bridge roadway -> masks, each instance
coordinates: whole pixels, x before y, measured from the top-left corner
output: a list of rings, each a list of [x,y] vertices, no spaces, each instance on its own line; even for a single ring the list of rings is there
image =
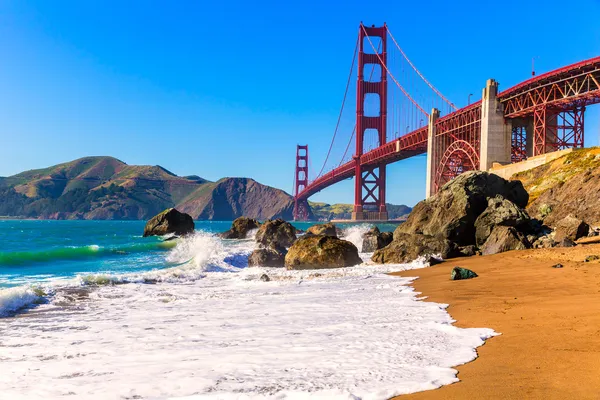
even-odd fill
[[[535,108],[540,106],[566,108],[600,103],[600,56],[570,65],[532,78],[516,85],[498,94],[498,99],[503,105],[505,118],[514,118],[532,115]],[[305,200],[314,194],[336,183],[354,176],[357,161],[363,166],[389,164],[427,152],[429,126],[425,126],[361,155],[346,163],[324,174],[308,184],[297,196],[297,200]],[[481,100],[440,118],[435,121],[436,125],[447,125],[453,121],[457,124],[469,124],[469,114],[481,107]]]

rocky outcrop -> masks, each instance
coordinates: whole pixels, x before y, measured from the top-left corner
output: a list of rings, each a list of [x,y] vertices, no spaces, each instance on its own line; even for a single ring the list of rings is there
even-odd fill
[[[514,227],[508,226],[501,226],[499,225],[494,227],[490,235],[481,248],[481,252],[483,255],[487,255],[499,253],[512,250],[521,250],[531,248],[531,245],[523,234],[515,229]]]
[[[255,237],[256,241],[260,246],[276,248],[286,248],[291,246],[296,239],[296,230],[290,223],[280,219],[270,220],[263,223],[258,230]]]
[[[143,235],[144,237],[151,236],[160,236],[173,233],[177,235],[183,235],[191,233],[195,231],[195,225],[192,217],[173,208],[169,208],[150,219],[145,226]]]
[[[541,223],[531,219],[523,207],[527,205],[528,195],[521,183],[508,181],[496,175],[481,171],[466,172],[444,185],[437,194],[417,204],[406,221],[397,228],[390,244],[374,253],[372,260],[378,263],[403,263],[411,261],[418,257],[433,254],[440,254],[443,258],[474,255],[482,253],[491,254],[509,250],[532,247],[527,235],[533,240],[545,232]]]
[[[365,253],[370,253],[382,248],[390,244],[393,239],[393,235],[391,232],[387,232],[381,233],[377,227],[373,227],[367,232],[363,234],[362,250],[361,251]]]
[[[528,200],[528,194],[519,181],[508,181],[496,175],[481,171],[466,172],[444,185],[436,195],[417,204],[404,223],[397,228],[395,233],[405,233],[422,234],[441,237],[462,246],[475,243],[475,222],[488,206],[489,199],[498,196],[510,201],[520,208],[526,207]]]
[[[555,223],[555,234],[554,239],[557,243],[567,239],[574,242],[580,238],[588,236],[590,229],[589,225],[583,221],[570,215]]]
[[[260,227],[260,223],[256,219],[252,218],[243,217],[239,217],[233,221],[232,226],[228,231],[223,232],[218,235],[224,239],[243,239],[247,238],[248,233],[252,230]]]
[[[358,249],[352,243],[333,236],[319,235],[309,235],[300,238],[291,246],[285,258],[285,265],[287,269],[293,270],[316,269],[335,268],[348,267],[360,264],[362,261],[358,254]]]
[[[337,237],[337,230],[336,226],[332,223],[327,223],[323,224],[317,224],[312,226],[308,228],[306,232],[307,234],[318,235],[323,235]]]
[[[524,210],[512,202],[501,197],[497,196],[488,200],[488,206],[477,218],[475,222],[475,242],[477,246],[482,246],[490,235],[493,229],[497,226],[504,226],[524,228],[528,230],[530,221],[530,217]]]
[[[439,255],[444,259],[460,255],[456,246],[454,243],[444,238],[427,235],[395,232],[393,241],[387,246],[378,250],[373,254],[372,259],[375,263],[405,263],[410,262],[416,259],[420,256]]]
[[[272,267],[279,268],[284,267],[284,262],[287,251],[285,249],[277,248],[259,248],[254,250],[251,254],[248,259],[248,264],[251,268],[253,266]]]

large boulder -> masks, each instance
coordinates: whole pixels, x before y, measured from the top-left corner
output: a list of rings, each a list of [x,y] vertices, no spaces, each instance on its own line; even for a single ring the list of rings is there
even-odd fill
[[[482,246],[490,235],[495,226],[509,226],[527,229],[530,222],[530,217],[524,210],[512,202],[502,197],[498,196],[488,200],[488,206],[479,216],[476,220],[474,225],[476,230],[475,235],[477,246]]]
[[[286,248],[291,246],[296,239],[296,230],[290,223],[280,219],[270,220],[263,223],[258,230],[255,237],[257,243],[262,246],[266,247],[281,248]]]
[[[248,259],[248,264],[250,267],[255,266],[270,267],[274,267],[279,268],[284,267],[284,262],[286,253],[287,253],[285,249],[277,248],[273,248],[263,248],[255,249],[251,254]]]
[[[569,240],[574,241],[580,238],[588,236],[590,229],[589,225],[583,221],[570,215],[563,219],[558,222],[555,227],[555,233],[554,240],[557,242],[562,242],[564,238]]]
[[[220,237],[226,239],[246,239],[249,231],[259,228],[260,224],[256,219],[244,217],[239,217],[233,221],[232,226],[228,231],[223,232],[219,234]]]
[[[348,267],[362,263],[355,245],[348,241],[343,240],[336,237],[323,235],[309,235],[298,239],[289,249],[285,259],[285,265],[288,270],[316,269]]]
[[[513,227],[507,226],[495,226],[480,250],[483,255],[487,255],[499,253],[512,250],[520,250],[527,249],[532,247],[525,236]]]
[[[195,226],[193,219],[189,214],[182,213],[174,208],[169,208],[150,219],[145,226],[143,235],[144,237],[151,236],[160,236],[172,233],[179,235],[185,235],[194,232]]]
[[[386,246],[391,242],[393,238],[393,234],[391,232],[387,232],[381,233],[377,227],[373,227],[367,232],[363,234],[362,252],[369,253],[373,252]]]
[[[395,232],[394,239],[390,244],[383,248],[376,251],[372,257],[372,261],[379,264],[390,263],[406,263],[414,260],[421,256],[439,255],[444,259],[461,255],[453,242],[443,238],[420,234],[401,233]]]
[[[526,206],[528,201],[528,195],[520,181],[508,181],[494,174],[482,171],[471,171],[461,175],[444,185],[437,194],[417,204],[408,217],[395,231],[394,236],[401,233],[421,234],[442,237],[463,246],[475,244],[475,221],[488,206],[488,200],[499,195],[522,208]]]
[[[318,235],[323,235],[337,237],[337,230],[336,226],[332,223],[327,223],[323,224],[317,224],[312,226],[308,228],[306,232],[307,234]]]

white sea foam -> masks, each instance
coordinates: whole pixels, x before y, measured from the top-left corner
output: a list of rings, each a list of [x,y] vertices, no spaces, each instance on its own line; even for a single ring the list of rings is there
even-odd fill
[[[245,259],[254,245],[251,241],[224,241],[199,233],[182,241],[168,254],[167,260],[176,267],[120,277],[122,285],[100,286],[79,300],[61,296],[61,306],[54,300],[39,307],[38,312],[0,320],[0,356],[4,373],[0,374],[0,398],[13,399],[61,398],[99,399],[146,398],[304,398],[308,397],[382,399],[399,394],[435,388],[458,380],[452,367],[476,358],[475,348],[495,333],[489,329],[461,329],[453,326],[445,305],[420,301],[409,284],[412,279],[387,276],[383,272],[424,267],[422,261],[401,265],[365,265],[349,268],[309,271],[292,271],[270,268],[245,268]],[[161,283],[151,285],[125,282],[142,282],[150,279]],[[272,279],[264,283],[258,278],[265,273]],[[64,308],[64,301],[75,301],[74,307]]]
[[[17,311],[42,300],[39,291],[37,294],[33,287],[24,285],[0,290],[0,317],[5,317],[14,313]]]
[[[341,237],[343,239],[352,242],[361,252],[363,240],[363,234],[370,230],[374,226],[367,224],[362,224],[356,225],[344,229],[343,233]]]

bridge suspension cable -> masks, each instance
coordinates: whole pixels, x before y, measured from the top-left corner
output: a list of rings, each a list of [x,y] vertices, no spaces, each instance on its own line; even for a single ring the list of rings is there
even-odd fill
[[[404,58],[407,62],[418,75],[437,95],[453,109],[456,110],[459,109],[450,101],[429,82],[424,76],[416,67],[407,56],[397,42],[389,29],[386,24],[386,30],[396,47],[400,52]]]
[[[315,179],[321,176],[329,158],[333,147],[334,143],[340,124],[348,93],[356,60],[358,49],[359,42],[357,40],[354,51],[353,59],[348,77],[344,95],[343,98],[342,105],[341,105],[333,137],[330,144],[328,152],[321,168]]]
[[[413,98],[398,81],[388,68],[386,64],[382,59],[380,55],[375,47],[372,42],[370,37],[367,32],[364,26],[361,23],[361,28],[364,32],[365,36],[368,40],[368,41],[380,62],[382,67],[385,69],[388,74],[392,79],[397,86],[410,101],[426,116],[428,117],[429,115]]]

